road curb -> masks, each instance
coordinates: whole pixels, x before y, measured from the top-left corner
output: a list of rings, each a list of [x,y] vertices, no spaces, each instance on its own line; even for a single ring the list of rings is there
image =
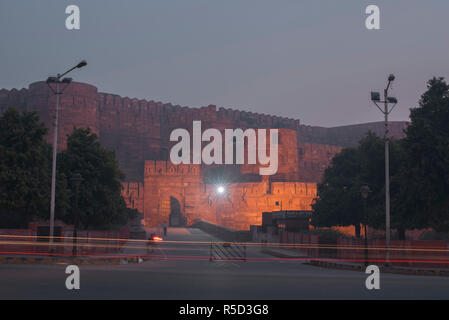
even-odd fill
[[[413,275],[441,276],[449,276],[449,270],[427,269],[411,268],[409,269],[393,267],[388,267],[380,266],[380,271],[383,272],[396,274]],[[342,264],[334,262],[325,261],[317,260],[309,260],[308,264],[319,267],[335,269],[350,270],[354,271],[365,272],[365,266],[361,265],[356,265]]]
[[[0,257],[0,264],[63,264],[86,265],[110,265],[127,264],[140,263],[145,260],[140,257],[136,256],[119,258],[84,258],[62,257],[18,257],[8,256],[6,257]]]
[[[261,252],[264,253],[271,255],[275,257],[289,259],[294,259],[305,258],[305,256],[301,255],[296,256],[276,251],[269,248],[265,248],[261,249]]]

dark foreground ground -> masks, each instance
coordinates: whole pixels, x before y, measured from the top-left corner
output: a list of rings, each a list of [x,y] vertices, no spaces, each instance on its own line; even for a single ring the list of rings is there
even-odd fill
[[[296,261],[284,261],[261,253],[259,248],[248,249],[248,262],[212,262],[208,260],[210,252],[207,242],[217,240],[197,229],[170,229],[167,241],[180,241],[160,244],[160,249],[154,252],[159,258],[139,264],[97,266],[93,265],[80,266],[81,278],[81,290],[67,290],[65,286],[66,275],[65,271],[66,265],[32,265],[8,264],[0,265],[0,299],[194,299],[253,299],[391,299],[449,299],[449,277],[415,276],[388,274],[381,274],[380,281],[381,290],[367,290],[365,286],[366,275],[361,272],[327,269],[312,266]],[[183,241],[205,241],[204,244],[189,245]]]

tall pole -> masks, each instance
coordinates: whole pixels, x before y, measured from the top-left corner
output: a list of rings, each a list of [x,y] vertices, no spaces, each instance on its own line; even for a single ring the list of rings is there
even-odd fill
[[[390,80],[387,87],[384,91],[384,105],[385,127],[385,137],[384,135],[385,143],[385,191],[386,213],[386,263],[389,264],[389,258],[390,236],[390,189],[389,158],[389,141],[388,132],[389,134],[388,125],[388,117],[389,113],[388,102],[388,91],[390,84]]]
[[[76,187],[75,204],[74,217],[75,215],[74,224],[73,243],[72,253],[74,257],[75,256],[77,255],[77,233],[79,217],[78,208],[78,197],[79,189],[79,185],[77,182]]]
[[[56,96],[56,107],[54,127],[53,151],[52,168],[51,194],[50,215],[49,245],[51,252],[53,248],[55,208],[55,200],[56,178],[56,168],[57,152],[58,130],[59,106],[60,101],[59,97],[71,81],[71,78],[64,78],[61,82],[61,78],[67,74],[75,69],[83,67],[87,65],[87,61],[83,60],[73,67],[66,71],[62,74],[57,73],[57,77],[50,77],[47,79],[47,83],[52,91]],[[68,84],[60,91],[60,82]],[[51,83],[56,83],[56,88],[54,91],[50,84]]]
[[[56,94],[56,107],[54,127],[53,151],[52,168],[51,194],[50,222],[49,239],[50,251],[53,245],[54,227],[54,222],[55,200],[56,176],[56,168],[57,152],[58,130],[58,124],[59,102],[59,94],[60,96],[59,87],[59,81],[60,75],[58,74],[57,78],[55,96]]]
[[[367,199],[365,198],[363,199],[364,215],[364,231],[365,235],[364,239],[365,253],[365,266],[367,267],[369,264],[368,259],[369,261],[368,244],[368,240],[367,221]]]
[[[365,185],[361,187],[360,192],[363,199],[363,216],[364,232],[365,260],[365,264],[366,268],[369,264],[368,245],[368,234],[367,225],[368,221],[367,212],[367,199],[371,191],[368,185]]]
[[[390,244],[390,184],[389,161],[389,135],[388,120],[388,116],[393,110],[397,104],[397,99],[393,97],[389,97],[388,93],[390,86],[395,79],[395,75],[391,74],[388,77],[388,82],[387,86],[384,90],[384,99],[382,102],[385,104],[383,109],[376,103],[380,102],[380,92],[371,92],[371,100],[376,106],[384,115],[384,119],[385,131],[384,135],[385,145],[385,202],[386,240],[386,264],[389,264],[390,254],[389,250]],[[393,108],[389,109],[389,103],[393,104]]]

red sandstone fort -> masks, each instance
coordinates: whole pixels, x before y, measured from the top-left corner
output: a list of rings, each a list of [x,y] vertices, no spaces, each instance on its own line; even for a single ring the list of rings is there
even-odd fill
[[[333,156],[344,147],[355,146],[369,129],[382,137],[384,123],[378,122],[330,128],[302,125],[299,120],[217,107],[213,105],[199,108],[191,108],[159,102],[135,99],[99,92],[95,86],[82,83],[71,83],[60,99],[58,150],[65,149],[67,136],[75,127],[90,127],[98,136],[103,146],[115,150],[121,168],[127,176],[123,184],[123,195],[129,207],[137,209],[144,214],[145,225],[154,226],[165,222],[174,225],[190,224],[196,219],[203,219],[236,229],[249,229],[250,224],[260,224],[262,212],[285,210],[309,210],[316,195],[316,185]],[[279,128],[279,168],[276,174],[271,176],[258,176],[258,165],[226,165],[224,169],[202,165],[173,165],[168,158],[170,148],[174,143],[169,141],[171,130],[182,128],[192,131],[193,120],[201,120],[203,129],[214,128],[219,130],[239,128]],[[9,107],[37,111],[41,119],[49,128],[48,143],[52,142],[55,107],[55,96],[45,82],[34,82],[26,89],[0,90],[0,113]],[[390,122],[390,136],[401,137],[406,122]],[[226,192],[219,196],[216,191],[216,183],[226,183]]]

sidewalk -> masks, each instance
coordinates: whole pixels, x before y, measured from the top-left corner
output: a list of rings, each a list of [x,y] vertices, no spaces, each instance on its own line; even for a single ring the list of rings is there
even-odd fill
[[[273,247],[268,246],[266,247],[262,247],[260,252],[265,253],[271,255],[275,257],[289,259],[304,259],[304,263],[308,261],[307,257],[308,257],[306,253],[302,252],[301,252],[297,249],[292,249]]]
[[[123,258],[115,257],[80,257],[58,256],[51,256],[21,255],[2,255],[0,258],[0,264],[64,264],[87,265],[97,265],[120,264],[122,259]]]
[[[381,272],[396,274],[413,275],[419,275],[442,276],[449,276],[449,269],[426,268],[422,267],[407,267],[385,266],[380,265],[379,268]],[[327,259],[321,260],[312,258],[309,262],[309,264],[314,266],[326,268],[339,269],[356,271],[365,272],[366,268],[364,264],[342,261],[324,261]],[[374,262],[369,264],[375,264]]]
[[[296,251],[298,250],[272,247],[265,247],[260,250],[263,253],[269,254],[275,257],[287,259],[303,259],[305,264],[318,267],[365,272],[366,268],[364,264],[344,261],[328,261],[331,260],[335,260],[337,259],[325,258],[318,258],[308,257],[307,254]],[[395,274],[416,275],[445,276],[449,276],[449,269],[428,268],[420,267],[408,267],[384,266],[380,265],[379,267],[382,273],[383,272]]]
[[[76,256],[64,255],[56,253],[52,254],[48,253],[34,253],[10,254],[6,253],[0,255],[0,264],[64,264],[87,265],[101,265],[118,264],[139,263],[143,262],[142,256],[147,255],[145,242],[140,242],[129,239],[117,253],[107,253],[95,255],[88,255],[81,253]]]

